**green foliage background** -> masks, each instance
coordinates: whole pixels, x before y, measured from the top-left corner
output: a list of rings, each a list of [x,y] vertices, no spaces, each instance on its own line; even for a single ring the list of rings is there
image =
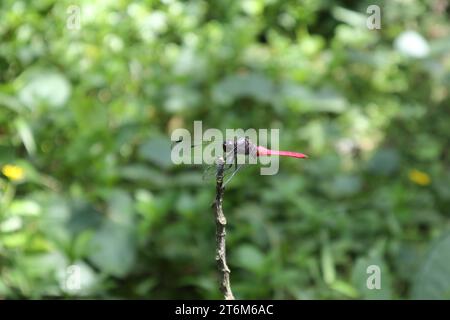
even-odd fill
[[[309,160],[282,159],[277,176],[261,176],[254,165],[242,170],[227,187],[224,208],[228,218],[228,251],[233,291],[238,298],[292,299],[407,298],[450,298],[449,214],[450,194],[449,141],[450,27],[448,1],[333,1],[329,0],[279,1],[274,0],[214,1],[45,0],[27,1],[3,0],[0,5],[0,168],[0,298],[90,297],[95,298],[220,298],[214,253],[213,183],[203,183],[200,168],[170,163],[170,132],[177,127],[192,128],[194,120],[202,120],[204,128],[280,128],[281,148],[308,153]],[[381,31],[366,28],[368,5],[379,4],[382,10]],[[367,290],[367,268],[372,263],[381,267],[382,290]],[[67,286],[72,264],[81,267],[82,290],[74,291]],[[69,27],[77,8],[81,8],[81,28],[75,31]],[[9,164],[23,171],[24,177],[13,179],[5,168]],[[402,46],[399,39],[407,32],[414,37]]]

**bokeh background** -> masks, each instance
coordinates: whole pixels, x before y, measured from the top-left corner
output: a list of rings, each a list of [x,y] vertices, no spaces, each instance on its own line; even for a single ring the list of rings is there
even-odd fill
[[[227,187],[224,207],[228,220],[228,256],[233,290],[236,298],[293,299],[416,299],[445,299],[450,297],[450,168],[449,164],[450,122],[450,8],[447,0],[343,1],[319,0],[291,1],[262,0],[226,1],[35,0],[31,1],[1,0],[0,13],[0,298],[198,298],[203,299],[220,298],[215,259],[215,224],[211,204],[214,197],[214,181],[204,182],[200,167],[170,163],[170,132],[181,127],[192,129],[194,120],[203,120],[203,128],[279,128],[281,148],[308,153],[309,160],[282,159],[278,175],[262,177],[255,165],[242,170]],[[382,290],[367,290],[366,283],[370,264],[381,267]],[[381,30],[369,30],[366,25],[368,5],[381,7]],[[74,273],[72,266],[81,272],[81,289],[75,291],[69,282]]]

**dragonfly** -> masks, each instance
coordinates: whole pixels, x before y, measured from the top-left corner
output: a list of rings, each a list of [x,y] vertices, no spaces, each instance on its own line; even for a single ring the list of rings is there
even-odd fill
[[[245,137],[235,137],[229,140],[224,140],[222,144],[223,158],[225,163],[224,172],[224,176],[226,179],[224,186],[229,182],[242,167],[245,163],[238,164],[238,154],[255,158],[263,156],[282,156],[301,159],[309,157],[306,154],[290,151],[272,150],[256,144],[251,141],[246,135]],[[205,180],[215,176],[215,169],[217,168],[217,164],[213,164],[208,166],[207,166],[203,173],[203,179]],[[197,147],[211,142],[206,141],[201,143],[191,145],[191,148]],[[179,143],[183,141],[182,138],[174,142]]]

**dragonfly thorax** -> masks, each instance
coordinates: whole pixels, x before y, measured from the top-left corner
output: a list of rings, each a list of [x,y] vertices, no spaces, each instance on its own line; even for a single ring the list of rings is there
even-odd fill
[[[236,138],[232,140],[227,140],[223,142],[223,150],[225,154],[230,154],[228,153],[246,155],[256,156],[257,152],[257,150],[256,145],[249,140],[248,137],[239,137],[241,138]]]

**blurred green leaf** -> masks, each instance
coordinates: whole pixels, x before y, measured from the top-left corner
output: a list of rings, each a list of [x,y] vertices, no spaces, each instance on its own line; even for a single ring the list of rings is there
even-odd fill
[[[136,243],[134,238],[133,231],[130,227],[120,225],[108,220],[106,221],[94,235],[90,245],[90,260],[103,272],[119,277],[124,276],[131,269],[136,258]]]
[[[261,253],[259,249],[252,245],[247,244],[245,245],[241,245],[236,251],[233,255],[235,260],[235,264],[250,271],[255,272],[260,271],[263,266],[264,261],[264,257],[262,253]]]
[[[363,28],[366,26],[366,22],[367,16],[364,15],[364,14],[341,7],[335,7],[332,11],[333,16],[338,20],[346,23],[355,27]]]
[[[15,123],[15,124],[20,137],[26,149],[30,155],[34,155],[36,151],[36,145],[34,137],[32,131],[30,127],[24,119],[17,119]]]
[[[145,159],[150,161],[161,168],[165,169],[170,168],[173,164],[171,160],[170,140],[168,138],[159,138],[153,138],[148,141],[139,147],[139,155]]]
[[[360,295],[363,299],[392,299],[392,292],[391,277],[388,269],[382,258],[376,255],[359,258],[354,265],[352,273],[352,281],[353,285],[358,291]],[[371,269],[369,269],[370,266],[375,266],[381,272],[379,273],[380,279],[380,288],[369,288],[368,281],[370,281],[369,277],[379,275]],[[375,282],[371,281],[372,285]]]
[[[35,108],[39,103],[43,102],[53,107],[60,107],[66,103],[71,93],[71,85],[65,76],[61,73],[49,70],[41,70],[37,69],[29,72],[25,75],[23,80],[25,84],[20,90],[19,94],[19,98],[22,103],[31,109]]]
[[[449,276],[450,272],[450,234],[447,233],[435,242],[430,248],[413,283],[412,294],[412,299],[450,299],[450,280]]]
[[[228,105],[232,103],[237,99],[247,97],[252,98],[258,101],[266,103],[271,103],[273,100],[275,92],[274,84],[267,78],[264,75],[251,73],[249,74],[232,75],[227,77],[217,84],[213,90],[213,97],[218,104]]]
[[[394,149],[382,149],[377,151],[369,162],[368,167],[369,171],[376,174],[385,175],[393,174],[392,173],[397,170],[400,164],[400,158],[398,152]]]

